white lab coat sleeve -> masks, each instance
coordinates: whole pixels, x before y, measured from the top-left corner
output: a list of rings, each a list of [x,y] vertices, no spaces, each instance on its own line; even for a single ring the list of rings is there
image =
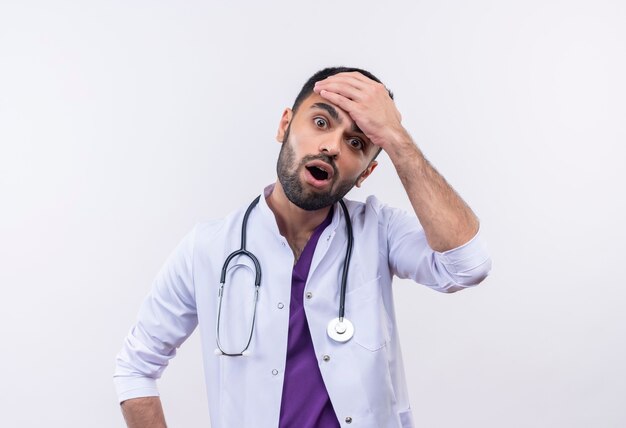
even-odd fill
[[[171,358],[176,354],[176,350],[194,330],[197,325],[197,317],[193,279],[193,257],[195,234],[195,229],[187,235],[170,256],[156,277],[150,293],[142,303],[136,323],[131,329],[125,340],[123,347],[117,356],[114,380],[119,402],[132,398],[159,395],[155,382],[161,375]]]
[[[416,216],[394,208],[384,207],[383,210],[388,212],[383,216],[388,219],[387,232],[389,255],[389,264],[394,274],[401,278],[408,278],[441,292],[449,293],[461,290],[478,284],[489,274],[491,267],[491,259],[479,231],[473,238],[466,243],[456,248],[443,252],[438,252],[431,249],[426,239],[425,233]]]

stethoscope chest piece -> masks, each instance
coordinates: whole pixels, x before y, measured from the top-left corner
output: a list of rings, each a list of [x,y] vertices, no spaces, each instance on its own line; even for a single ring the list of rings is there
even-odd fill
[[[340,318],[335,318],[328,323],[327,329],[327,333],[330,338],[338,342],[346,342],[352,338],[354,334],[354,326],[348,319],[344,318],[341,321]]]

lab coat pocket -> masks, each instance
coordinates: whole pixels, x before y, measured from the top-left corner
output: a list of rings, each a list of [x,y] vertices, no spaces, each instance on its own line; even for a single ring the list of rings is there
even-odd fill
[[[367,282],[346,296],[346,318],[352,321],[355,330],[353,340],[364,348],[370,351],[376,351],[382,349],[389,341],[391,336],[390,332],[391,324],[389,316],[383,304],[380,286],[380,276],[372,280]]]

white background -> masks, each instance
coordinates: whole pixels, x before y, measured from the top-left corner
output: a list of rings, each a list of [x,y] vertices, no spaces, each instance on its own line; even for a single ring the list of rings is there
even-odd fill
[[[477,212],[494,260],[493,274],[477,289],[447,296],[410,283],[395,282],[397,305],[411,400],[419,427],[617,428],[626,426],[626,283],[624,279],[626,98],[626,5],[623,1],[453,0],[390,2],[341,1],[236,3],[187,1],[1,1],[0,12],[0,399],[2,427],[123,427],[112,383],[114,359],[158,268],[181,238],[199,220],[220,217],[252,199],[273,177],[279,146],[274,139],[280,115],[312,72],[329,65],[352,65],[372,70],[394,91],[406,125],[429,159]],[[182,348],[159,383],[168,421],[171,427],[209,427],[198,338],[194,335]],[[373,193],[389,204],[411,209],[387,156],[381,156],[381,165],[354,199]]]

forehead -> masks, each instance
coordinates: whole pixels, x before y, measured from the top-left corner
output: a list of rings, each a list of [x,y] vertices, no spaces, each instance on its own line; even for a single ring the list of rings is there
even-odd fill
[[[348,113],[326,99],[315,93],[313,93],[305,99],[303,101],[298,108],[296,114],[303,111],[303,115],[310,114],[316,114],[322,111],[333,119],[339,124],[344,124],[349,127],[352,132],[364,134],[357,124],[353,121]]]
[[[324,104],[331,107],[337,112],[340,117],[349,117],[348,113],[336,105],[324,98],[318,94],[313,92],[308,96],[304,99],[296,111],[305,111],[310,110],[316,108],[320,108],[318,104]]]

